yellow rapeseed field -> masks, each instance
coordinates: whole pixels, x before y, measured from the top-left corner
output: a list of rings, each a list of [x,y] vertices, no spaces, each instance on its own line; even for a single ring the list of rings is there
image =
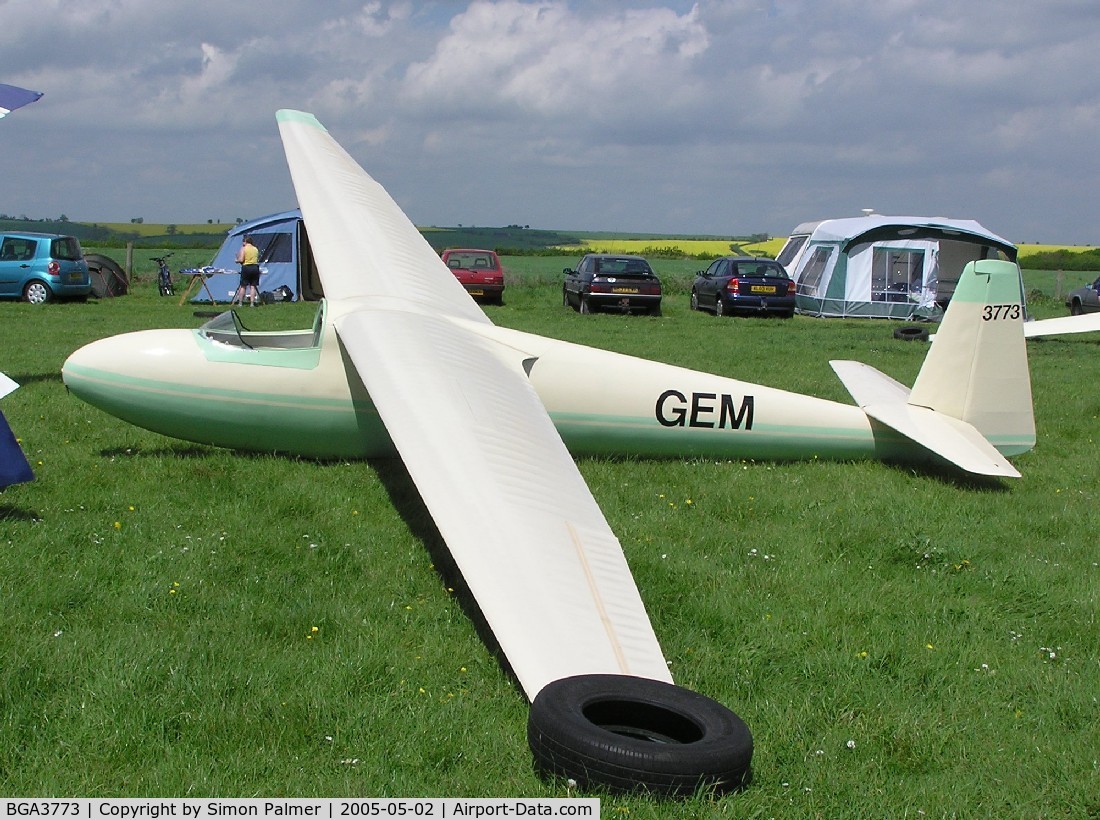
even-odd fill
[[[1064,250],[1072,252],[1082,252],[1095,249],[1095,246],[1075,245],[1041,244],[1031,244],[1025,243],[1017,245],[1019,252],[1021,256],[1039,253],[1043,253]]]
[[[641,254],[651,248],[676,248],[686,256],[706,255],[717,257],[732,254],[730,244],[736,244],[744,252],[750,254],[762,254],[773,257],[777,255],[785,241],[784,237],[771,239],[761,243],[738,243],[731,239],[694,239],[672,238],[630,239],[599,239],[585,240],[581,246],[562,246],[563,251],[586,253],[606,253]]]
[[[563,251],[582,253],[609,253],[642,254],[649,248],[677,248],[686,256],[705,255],[717,257],[731,254],[731,239],[711,239],[701,240],[677,238],[635,239],[601,239],[587,240],[580,246],[561,246]],[[765,242],[748,244],[736,243],[741,250],[748,254],[776,257],[786,241],[786,237],[773,237]],[[1052,244],[1018,244],[1020,256],[1063,249],[1073,252],[1084,252],[1096,246],[1075,246]]]

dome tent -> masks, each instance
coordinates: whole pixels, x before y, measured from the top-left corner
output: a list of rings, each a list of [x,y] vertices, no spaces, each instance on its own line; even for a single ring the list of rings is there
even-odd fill
[[[244,237],[250,234],[259,252],[259,261],[261,268],[260,291],[274,291],[285,285],[292,291],[294,300],[316,300],[324,295],[313,260],[300,210],[295,209],[258,218],[235,227],[228,232],[227,237],[211,263],[211,267],[223,270],[208,277],[206,284],[211,294],[219,301],[231,302],[239,283],[239,266],[235,261]],[[192,301],[196,302],[209,301],[207,294],[201,290]]]
[[[940,318],[964,266],[974,260],[1000,258],[1015,262],[1017,246],[990,232],[974,220],[872,215],[804,223],[795,228],[777,258],[797,283],[796,308],[799,313],[816,316],[892,318],[906,320]]]

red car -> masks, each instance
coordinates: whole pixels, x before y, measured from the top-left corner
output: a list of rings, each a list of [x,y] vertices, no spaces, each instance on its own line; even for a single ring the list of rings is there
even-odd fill
[[[498,305],[503,304],[504,279],[501,264],[498,256],[494,251],[477,249],[447,249],[442,252],[442,260],[454,274],[458,280],[475,300],[490,302]]]

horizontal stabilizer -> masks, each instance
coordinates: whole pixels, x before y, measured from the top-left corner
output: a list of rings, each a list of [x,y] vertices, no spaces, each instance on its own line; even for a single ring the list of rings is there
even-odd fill
[[[831,361],[831,365],[857,403],[869,417],[887,426],[964,470],[975,474],[1002,477],[1020,477],[1019,473],[973,425],[928,408],[908,404],[909,390],[903,385],[872,367],[855,361]]]
[[[1084,315],[1070,316],[1025,322],[1023,326],[1025,338],[1033,338],[1045,336],[1096,331],[1100,331],[1100,313],[1092,313]]]
[[[907,402],[910,391],[907,387],[872,367],[857,361],[841,360],[831,360],[830,364],[856,403],[862,408],[868,405],[890,402]]]

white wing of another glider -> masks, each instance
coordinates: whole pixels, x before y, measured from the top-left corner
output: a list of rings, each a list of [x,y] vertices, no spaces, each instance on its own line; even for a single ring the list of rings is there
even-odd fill
[[[1100,312],[1074,316],[1069,316],[1030,321],[1023,324],[1025,338],[1033,338],[1052,335],[1068,334],[1084,332],[1100,331]]]
[[[527,377],[528,354],[480,334],[488,320],[385,190],[365,173],[310,114],[280,110],[278,118],[291,173],[339,339],[369,393],[393,441],[511,667],[530,698],[557,678],[593,673],[626,674],[672,682],[668,669],[620,546]]]

